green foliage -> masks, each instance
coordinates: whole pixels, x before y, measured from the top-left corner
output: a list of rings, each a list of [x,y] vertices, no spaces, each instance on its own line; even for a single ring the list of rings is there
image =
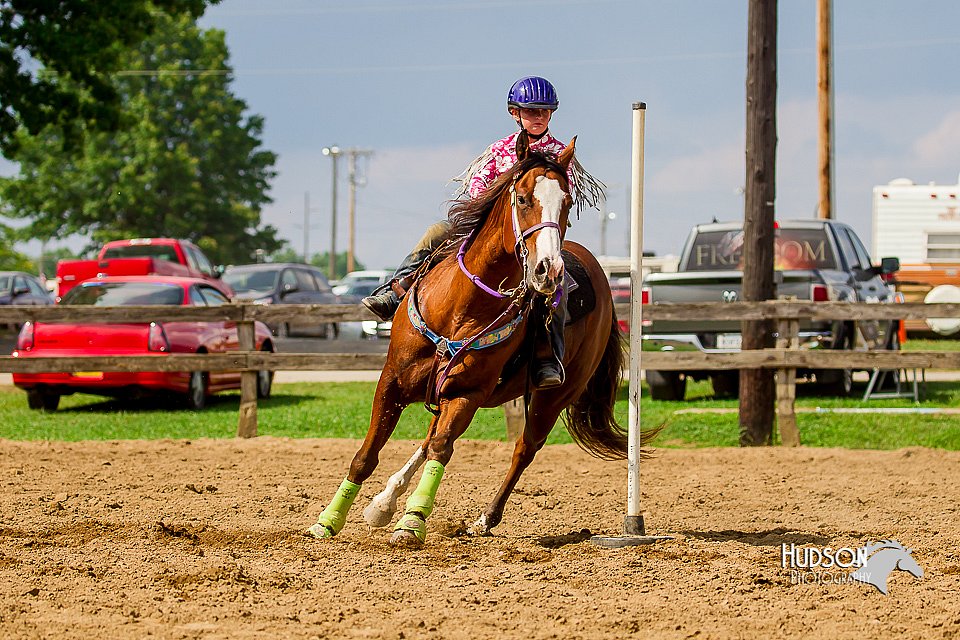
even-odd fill
[[[315,253],[312,257],[310,262],[322,270],[327,277],[332,280],[343,277],[348,272],[347,265],[347,252],[337,254],[335,260],[335,267],[336,273],[332,276],[328,275],[329,267],[329,260],[330,252],[326,251],[321,253]],[[354,257],[354,270],[361,270],[365,269],[364,265]]]
[[[3,215],[31,221],[20,233],[26,237],[54,237],[75,234],[90,236],[94,244],[121,238],[166,236],[191,239],[216,263],[253,262],[256,249],[272,252],[282,245],[273,226],[261,226],[260,208],[270,200],[267,194],[276,156],[260,147],[264,120],[255,114],[243,119],[247,104],[230,93],[231,73],[223,31],[199,29],[190,15],[174,18],[157,14],[154,33],[137,48],[117,55],[125,73],[115,75],[112,86],[123,99],[122,129],[113,133],[90,132],[77,150],[65,152],[63,135],[51,126],[33,137],[20,135],[21,147],[15,158],[21,165],[17,178],[0,180],[0,197],[4,202]]]
[[[165,12],[195,18],[203,14],[206,4],[214,4],[220,0],[98,0],[54,0],[42,2],[26,0],[0,0],[0,148],[6,156],[17,148],[18,131],[36,135],[48,126],[56,127],[65,143],[75,143],[84,125],[106,130],[116,129],[119,120],[121,95],[110,81],[110,73],[124,66],[123,50],[140,42],[153,31]]]
[[[10,270],[17,271],[36,272],[36,265],[25,255],[15,251],[12,249],[13,241],[13,231],[4,225],[0,225],[0,270]]]

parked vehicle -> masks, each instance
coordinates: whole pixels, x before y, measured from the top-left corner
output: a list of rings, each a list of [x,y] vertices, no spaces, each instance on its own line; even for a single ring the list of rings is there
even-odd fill
[[[873,187],[873,229],[872,248],[876,254],[897,255],[902,263],[896,275],[896,287],[904,296],[906,302],[945,301],[955,297],[953,287],[960,284],[960,214],[958,210],[960,194],[960,178],[957,184],[915,184],[911,179],[899,178],[885,184]],[[940,334],[941,324],[920,320],[906,320],[905,325],[909,333],[928,334],[931,329]],[[932,301],[925,298],[930,294],[934,295]]]
[[[147,316],[141,323],[106,324],[102,323],[25,323],[20,332],[14,357],[25,358],[44,356],[65,357],[86,355],[109,356],[150,355],[160,357],[173,353],[217,353],[238,349],[238,334],[235,322],[151,322]],[[232,389],[240,389],[240,372],[123,372],[75,371],[58,373],[13,373],[13,383],[26,391],[29,408],[53,411],[58,407],[61,396],[78,392],[119,397],[155,393],[172,393],[182,396],[188,409],[199,410],[204,407],[210,394]],[[60,304],[96,307],[136,305],[178,306],[216,306],[229,304],[229,300],[208,282],[197,278],[162,276],[108,276],[85,282],[73,288],[63,298]],[[274,348],[269,329],[258,321],[255,326],[256,350],[273,352]],[[257,397],[265,398],[270,396],[273,374],[269,371],[260,371],[257,378]]]
[[[394,271],[388,270],[363,270],[359,271],[353,271],[348,273],[334,285],[333,291],[339,295],[347,293],[350,288],[359,285],[373,284],[375,286],[371,290],[390,281],[394,274]]]
[[[359,304],[363,298],[372,294],[382,283],[364,280],[356,280],[342,289],[341,297],[344,301],[353,304]],[[392,327],[392,321],[362,320],[360,324],[360,339],[373,339],[384,338],[389,339]]]
[[[0,305],[54,305],[54,299],[37,277],[18,271],[0,271]],[[17,323],[13,325],[13,330],[19,330],[21,324]]]
[[[259,304],[339,304],[347,302],[333,292],[323,273],[312,265],[296,263],[259,263],[243,265],[231,265],[224,271],[223,280],[236,292],[234,300],[252,302]],[[298,335],[310,335],[331,340],[339,335],[338,323],[322,323],[306,321],[276,323],[269,328],[279,337]]]
[[[159,275],[195,277],[206,281],[219,290],[227,297],[232,297],[233,291],[220,280],[220,273],[200,249],[190,241],[166,238],[139,238],[107,242],[100,251],[96,260],[61,260],[57,266],[57,296],[61,298],[74,286],[89,279],[110,276],[145,275]]]
[[[894,302],[895,294],[883,279],[900,267],[897,258],[885,258],[875,267],[861,241],[849,226],[830,220],[795,220],[779,222],[775,239],[776,297],[811,301]],[[710,302],[734,302],[741,298],[743,232],[741,223],[715,223],[695,226],[690,232],[676,273],[653,273],[645,279],[641,292],[642,304]],[[741,346],[741,329],[739,321],[644,320],[643,350],[722,352],[737,352]],[[816,322],[801,320],[799,333],[801,348],[855,350],[899,348],[896,321]],[[648,371],[645,376],[654,399],[674,400],[683,398],[687,379],[710,379],[717,395],[736,395],[738,383],[738,372],[680,371]],[[852,384],[852,370],[798,370],[800,376],[812,376],[829,394],[848,395]]]

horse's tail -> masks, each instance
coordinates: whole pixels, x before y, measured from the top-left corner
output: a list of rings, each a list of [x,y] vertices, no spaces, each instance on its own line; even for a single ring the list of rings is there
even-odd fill
[[[628,431],[615,420],[614,407],[623,372],[624,339],[614,310],[612,317],[610,332],[602,359],[583,392],[566,410],[565,423],[568,431],[579,446],[592,455],[605,460],[617,460],[627,458]],[[641,431],[641,446],[649,444],[660,431],[659,427],[655,429]],[[640,451],[640,457],[645,458],[650,455],[650,451]]]

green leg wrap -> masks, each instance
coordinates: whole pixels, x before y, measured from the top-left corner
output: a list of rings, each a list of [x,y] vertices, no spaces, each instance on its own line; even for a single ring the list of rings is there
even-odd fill
[[[361,485],[353,483],[348,480],[344,479],[332,500],[319,517],[317,523],[308,529],[308,533],[318,538],[332,537],[341,531],[345,524],[347,513],[352,506],[359,492]]]
[[[394,530],[406,530],[414,533],[421,542],[425,541],[426,529],[425,520],[433,511],[435,496],[438,490],[444,471],[443,465],[436,461],[429,461],[425,464],[423,473],[417,488],[406,502],[405,514],[398,522]]]

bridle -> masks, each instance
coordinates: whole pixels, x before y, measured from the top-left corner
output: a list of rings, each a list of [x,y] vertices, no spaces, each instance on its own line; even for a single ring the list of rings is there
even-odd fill
[[[515,240],[514,250],[523,275],[518,286],[508,290],[494,289],[481,281],[479,276],[471,273],[464,263],[464,256],[476,232],[476,227],[462,243],[457,254],[457,262],[463,274],[481,290],[498,299],[510,299],[509,305],[488,325],[476,335],[464,340],[454,341],[436,333],[428,327],[419,310],[416,299],[417,281],[407,294],[407,313],[413,327],[436,346],[435,358],[427,383],[426,409],[435,415],[439,415],[440,391],[450,372],[465,356],[468,351],[491,347],[508,339],[524,318],[532,298],[527,285],[526,277],[529,252],[524,241],[535,232],[548,228],[555,229],[562,240],[561,225],[554,221],[539,222],[526,229],[521,229],[517,202],[516,185],[520,177],[519,171],[514,176],[510,186],[511,222]],[[555,307],[562,292],[562,285],[551,304]],[[449,357],[448,362],[441,368],[442,359]]]
[[[520,177],[518,172],[514,177],[509,189],[511,209],[511,222],[515,240],[514,252],[522,269],[521,273],[525,276],[528,267],[527,263],[529,252],[526,246],[525,240],[534,233],[545,228],[554,228],[562,239],[561,228],[559,223],[551,221],[542,221],[522,231],[519,218],[516,189],[516,185]],[[526,293],[526,280],[524,276],[516,288],[506,290],[494,289],[486,284],[476,275],[470,272],[464,262],[465,253],[476,232],[475,228],[465,239],[458,250],[457,259],[461,271],[479,288],[488,294],[496,298],[501,299],[512,297],[520,289],[522,293]]]

